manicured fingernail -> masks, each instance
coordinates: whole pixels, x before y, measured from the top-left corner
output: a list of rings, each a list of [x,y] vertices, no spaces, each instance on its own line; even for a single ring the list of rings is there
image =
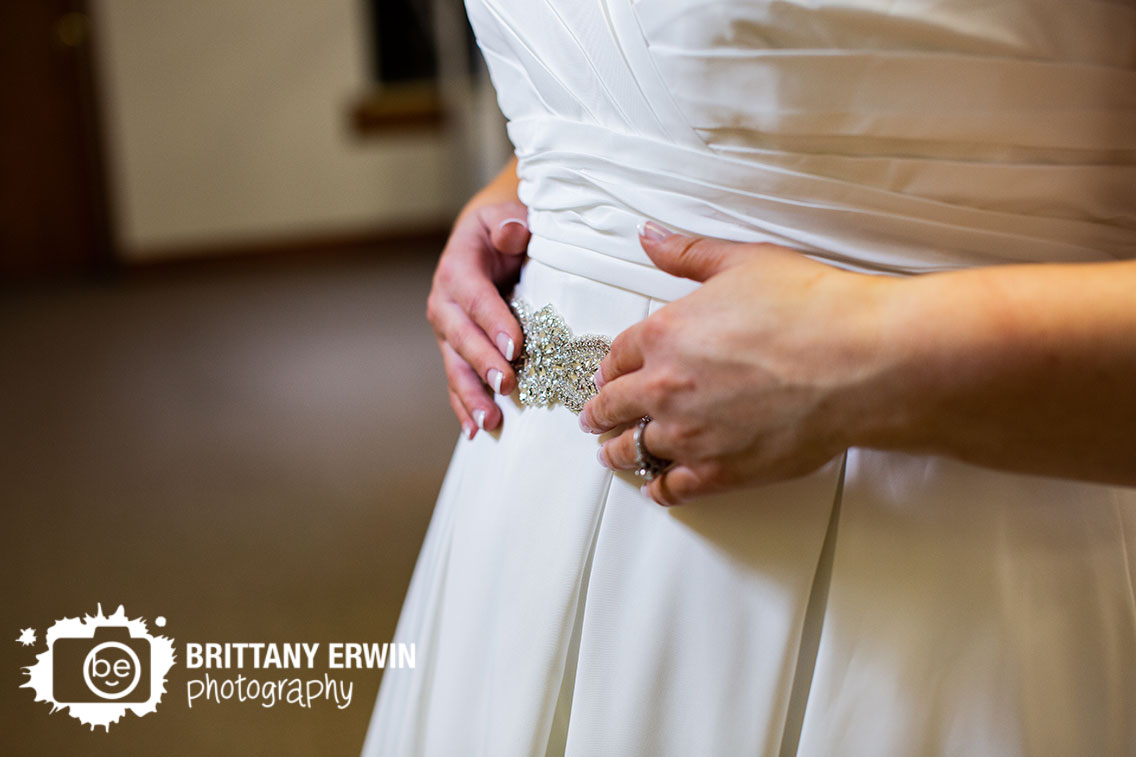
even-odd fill
[[[648,491],[648,484],[643,484],[640,488],[640,493],[644,496],[650,498],[650,495]]]
[[[607,461],[605,456],[604,447],[601,445],[597,450],[596,458],[599,464],[604,467],[610,467]]]
[[[638,229],[640,236],[648,240],[657,242],[665,239],[673,233],[662,226],[651,220],[641,224]]]
[[[478,428],[484,430],[485,426],[484,423],[486,415],[486,411],[483,409],[478,409],[472,412],[472,416]]]
[[[487,381],[496,394],[501,394],[501,386],[503,378],[503,373],[495,368],[491,368],[487,373]]]
[[[524,219],[518,218],[507,218],[499,223],[498,230],[503,229],[506,225],[517,224],[523,228],[528,229],[527,223]]]
[[[508,361],[512,361],[514,355],[515,347],[514,341],[505,333],[501,331],[496,338],[496,343],[500,352]]]
[[[465,422],[462,426],[463,433],[466,439],[471,439],[473,435],[475,430],[475,426]]]
[[[597,390],[601,389],[605,382],[602,373],[602,366],[597,370],[593,376],[593,382],[597,389]]]
[[[578,417],[579,426],[584,432],[595,433],[595,429],[590,425],[590,421],[585,412],[581,412]]]

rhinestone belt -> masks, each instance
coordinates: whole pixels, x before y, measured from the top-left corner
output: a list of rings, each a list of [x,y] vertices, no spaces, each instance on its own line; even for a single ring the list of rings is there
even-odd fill
[[[549,406],[560,402],[577,415],[589,399],[598,392],[592,378],[610,348],[610,339],[592,334],[575,337],[551,304],[534,311],[524,300],[514,299],[509,303],[522,328],[524,340],[521,352],[513,362],[521,403],[530,406]]]

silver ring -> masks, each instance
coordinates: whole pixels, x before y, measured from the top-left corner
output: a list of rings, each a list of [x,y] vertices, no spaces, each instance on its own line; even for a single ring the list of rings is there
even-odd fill
[[[634,441],[636,452],[635,464],[636,468],[635,475],[649,482],[653,480],[670,466],[672,462],[656,456],[648,451],[643,439],[645,428],[652,419],[648,416],[644,416],[639,422],[634,434]]]

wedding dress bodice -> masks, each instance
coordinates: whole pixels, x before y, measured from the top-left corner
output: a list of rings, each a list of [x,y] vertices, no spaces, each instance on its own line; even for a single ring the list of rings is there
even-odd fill
[[[645,218],[701,235],[780,243],[850,268],[908,273],[984,264],[1030,261],[1084,261],[1136,255],[1136,3],[1093,0],[1011,0],[995,3],[936,0],[827,2],[644,0],[548,1],[470,0],[467,4],[520,160],[521,198],[528,206],[535,236],[531,256],[567,270],[670,299],[692,287],[654,269],[636,242],[635,227]]]

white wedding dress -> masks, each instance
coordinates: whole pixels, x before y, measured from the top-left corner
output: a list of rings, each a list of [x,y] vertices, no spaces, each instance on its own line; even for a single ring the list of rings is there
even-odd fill
[[[597,442],[564,406],[526,407],[502,397],[503,428],[457,444],[406,599],[395,640],[417,644],[417,668],[387,670],[363,753],[369,756],[699,755],[1136,755],[1136,490],[991,471],[943,458],[854,449],[805,478],[664,510],[644,497],[634,476],[609,472],[595,461]],[[1096,261],[1136,256],[1136,4],[1122,0],[844,0],[468,0],[467,7],[509,124],[533,235],[517,294],[536,308],[551,303],[575,333],[614,335],[697,286],[654,269],[640,248],[635,228],[644,218],[700,235],[785,244],[836,266],[893,275],[1024,261]]]

